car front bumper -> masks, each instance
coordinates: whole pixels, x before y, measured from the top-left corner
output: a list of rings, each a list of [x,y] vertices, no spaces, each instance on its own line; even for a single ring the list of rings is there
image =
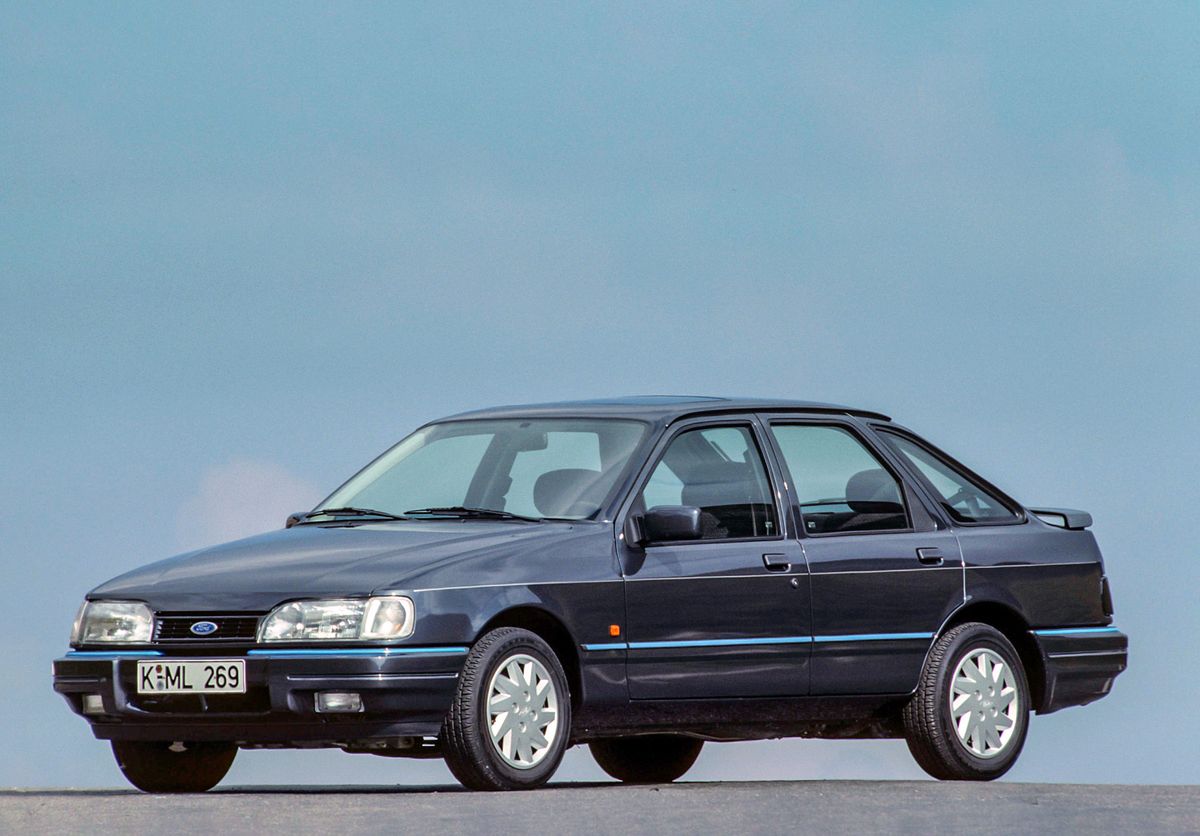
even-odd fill
[[[198,656],[158,652],[71,652],[54,662],[54,690],[63,695],[72,709],[88,720],[97,739],[139,740],[228,741],[244,745],[305,746],[361,744],[365,741],[436,736],[454,695],[460,668],[468,650],[464,646],[415,649],[330,649],[244,650]],[[137,661],[149,659],[168,661],[174,659],[245,659],[246,694],[169,696],[136,693]],[[326,691],[359,693],[363,711],[356,713],[321,713],[316,710],[316,693]],[[99,695],[103,713],[84,713],[86,695]]]
[[[1110,693],[1115,678],[1126,669],[1128,660],[1128,637],[1114,627],[1089,627],[1085,628],[1059,628],[1032,631],[1040,646],[1045,674],[1043,699],[1037,713],[1046,714],[1070,706],[1085,705]]]

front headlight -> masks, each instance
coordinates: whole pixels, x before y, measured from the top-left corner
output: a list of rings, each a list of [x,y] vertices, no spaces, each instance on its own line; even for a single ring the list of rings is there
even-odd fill
[[[258,642],[283,642],[400,639],[412,634],[414,626],[414,611],[411,599],[399,596],[384,596],[367,599],[351,599],[312,601],[295,601],[278,606],[263,620],[258,633]]]
[[[86,601],[81,608],[74,624],[71,640],[71,644],[112,643],[147,643],[151,641],[153,630],[153,613],[146,604],[138,602],[100,601]]]

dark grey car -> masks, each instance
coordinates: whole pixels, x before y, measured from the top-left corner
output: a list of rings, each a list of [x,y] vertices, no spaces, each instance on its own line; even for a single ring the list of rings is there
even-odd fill
[[[391,756],[442,757],[465,786],[484,789],[533,787],[549,779],[569,745],[587,743],[607,773],[631,782],[673,781],[692,765],[704,742],[799,736],[837,738],[905,737],[920,766],[939,779],[991,779],[1007,771],[1020,753],[1031,717],[1102,698],[1126,664],[1127,640],[1116,628],[1103,562],[1084,511],[1024,507],[932,445],[877,412],[815,403],[690,397],[647,397],[500,408],[458,415],[423,426],[347,482],[313,511],[291,516],[283,530],[179,556],[129,572],[94,589],[79,612],[68,653],[54,664],[54,687],[111,747],[130,782],[149,791],[203,791],[221,780],[239,748],[326,747]]]

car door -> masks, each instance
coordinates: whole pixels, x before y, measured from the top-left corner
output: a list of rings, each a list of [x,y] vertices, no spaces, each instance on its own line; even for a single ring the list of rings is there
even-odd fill
[[[786,474],[793,511],[810,574],[813,641],[810,690],[814,695],[900,693],[914,688],[928,648],[945,618],[963,601],[963,564],[957,540],[950,530],[937,522],[916,492],[852,420],[770,419],[770,436]]]
[[[627,609],[627,678],[632,699],[671,699],[802,695],[807,692],[810,643],[807,572],[798,543],[781,528],[781,493],[776,488],[759,425],[750,416],[684,423],[660,443],[628,505],[626,514],[638,515],[655,506],[694,506],[701,509],[702,539],[638,546],[622,541]]]

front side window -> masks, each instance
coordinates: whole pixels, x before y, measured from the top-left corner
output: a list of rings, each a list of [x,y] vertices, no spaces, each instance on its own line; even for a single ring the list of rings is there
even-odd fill
[[[834,426],[805,424],[801,425],[773,425],[772,431],[794,483],[805,531],[814,535],[834,533],[908,529],[909,525],[901,487],[895,478],[860,440],[846,429]]]
[[[685,431],[672,440],[641,494],[641,506],[647,510],[659,506],[695,506],[701,510],[702,540],[739,538],[772,537],[778,535],[778,525],[766,470],[750,429],[744,426],[726,426]]]
[[[612,419],[552,419],[548,418],[448,422],[427,426],[399,443],[322,503],[323,508],[367,508],[399,516],[422,509],[459,507],[483,509],[539,518],[589,519],[599,511],[649,428],[643,422]]]
[[[909,438],[891,432],[880,430],[879,435],[893,450],[906,459],[920,472],[940,498],[944,509],[957,521],[971,523],[1006,523],[1018,519],[1017,515],[1007,504],[968,475],[952,465],[931,450]]]

